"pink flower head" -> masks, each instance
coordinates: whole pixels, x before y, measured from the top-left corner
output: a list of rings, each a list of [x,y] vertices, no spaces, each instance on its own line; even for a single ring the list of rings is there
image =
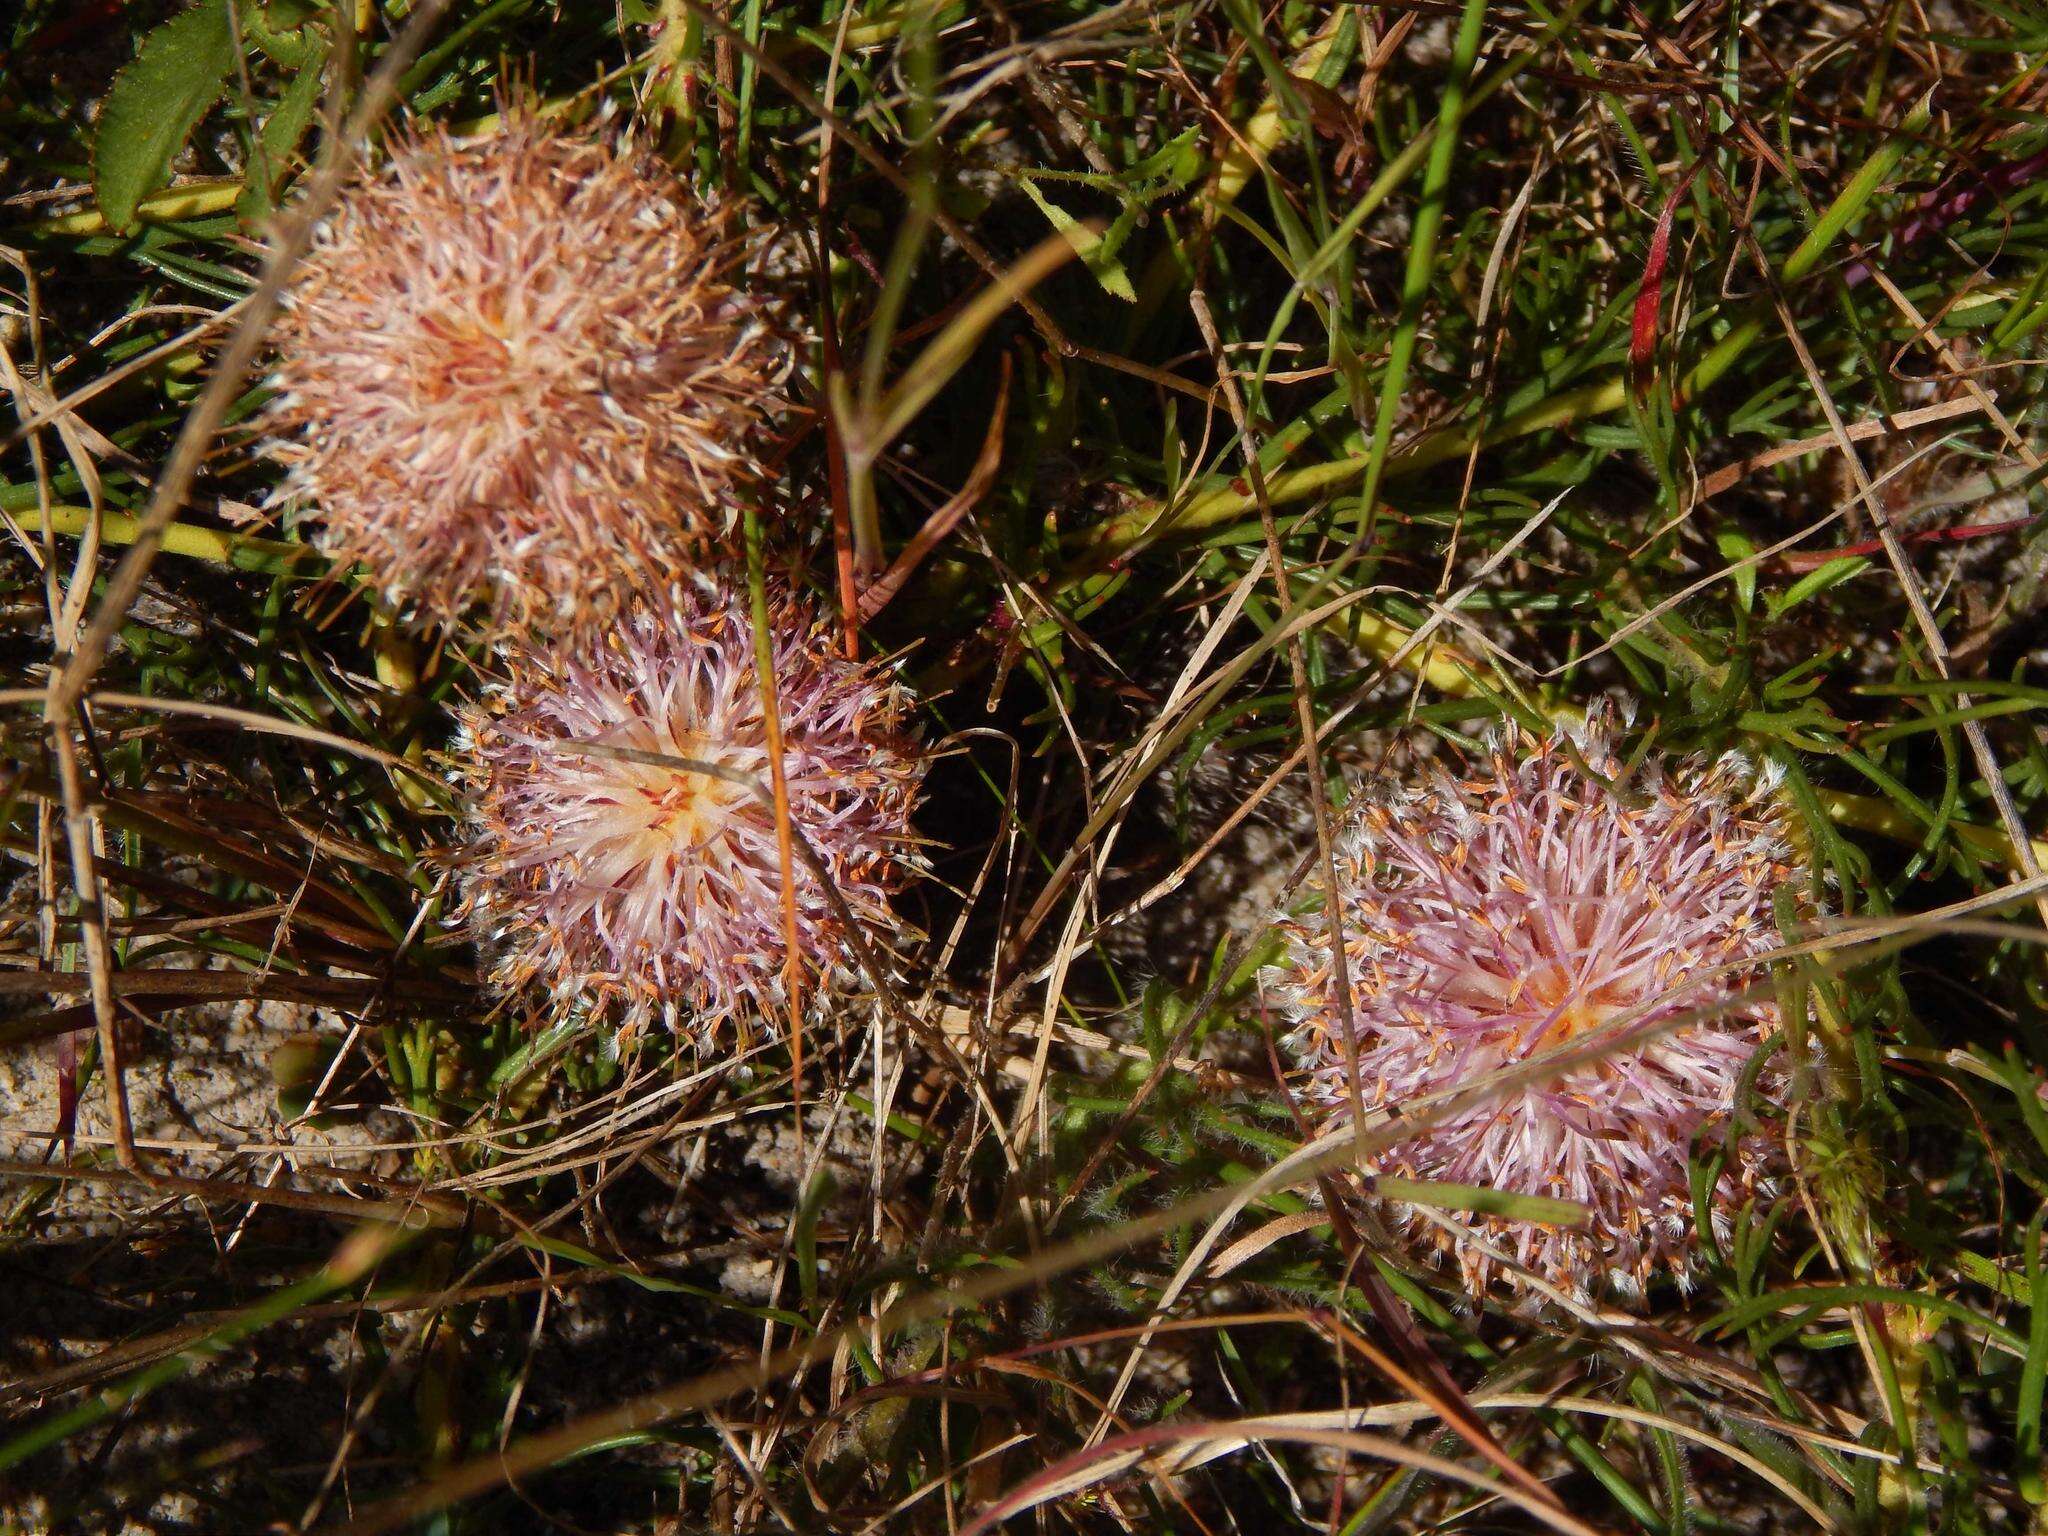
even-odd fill
[[[769,1015],[785,996],[786,933],[783,882],[752,626],[745,592],[687,585],[626,604],[611,627],[584,631],[569,645],[515,644],[504,656],[511,679],[466,717],[475,805],[475,847],[468,871],[468,907],[503,987],[543,983],[563,1006],[580,1006],[626,1030],[656,1018],[706,1031],[738,1011]],[[889,922],[888,897],[917,861],[909,824],[926,762],[908,727],[908,697],[880,666],[844,661],[796,600],[777,594],[769,614],[791,824],[813,847],[849,913],[869,931]],[[828,983],[853,974],[842,915],[799,852],[794,869],[800,965]],[[729,778],[694,770],[675,758],[713,765]]]
[[[1623,767],[1600,720],[1545,740],[1495,741],[1486,771],[1461,781],[1440,770],[1425,787],[1372,800],[1355,813],[1334,849],[1355,1028],[1357,1081],[1367,1111],[1417,1114],[1427,1129],[1370,1156],[1368,1171],[1571,1200],[1592,1212],[1580,1228],[1482,1215],[1465,1221],[1474,1234],[1565,1291],[1584,1298],[1604,1280],[1629,1294],[1663,1272],[1687,1282],[1696,1240],[1688,1163],[1693,1143],[1725,1126],[1745,1064],[1781,1026],[1764,959],[1780,942],[1772,895],[1805,879],[1770,803],[1776,780],[1733,757]],[[1299,1027],[1290,1044],[1309,1075],[1305,1097],[1324,1114],[1348,1114],[1350,1083],[1324,911],[1282,918],[1286,948],[1276,991]],[[1771,1148],[1761,1135],[1742,1135],[1713,1195],[1717,1230],[1767,1174]],[[1408,1207],[1407,1230],[1452,1255],[1473,1294],[1483,1294],[1499,1268],[1489,1255]],[[1446,1109],[1441,1100],[1533,1063],[1525,1078]],[[1600,1054],[1552,1073],[1541,1069],[1543,1057],[1584,1050]],[[1759,1086],[1779,1092],[1782,1078],[1766,1071]]]
[[[272,452],[291,469],[279,496],[303,498],[318,519],[320,545],[342,563],[361,563],[385,599],[423,620],[451,622],[482,597],[498,620],[542,624],[607,609],[610,593],[675,575],[732,520],[727,488],[747,463],[743,440],[768,388],[769,336],[720,278],[733,256],[720,224],[657,159],[599,138],[563,135],[517,104],[492,133],[459,142],[436,128],[399,141],[381,171],[346,193],[295,275],[278,329]]]

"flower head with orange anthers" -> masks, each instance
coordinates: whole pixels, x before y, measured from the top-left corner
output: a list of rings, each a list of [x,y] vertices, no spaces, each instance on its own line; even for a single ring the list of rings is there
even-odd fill
[[[1734,757],[1622,765],[1601,719],[1571,732],[1493,744],[1484,771],[1373,800],[1358,810],[1335,846],[1339,909],[1352,1003],[1357,1089],[1367,1112],[1417,1113],[1427,1128],[1370,1156],[1369,1171],[1575,1201],[1592,1213],[1582,1228],[1480,1216],[1470,1232],[1568,1293],[1584,1297],[1606,1284],[1633,1293],[1662,1273],[1687,1281],[1697,1247],[1688,1162],[1695,1140],[1726,1127],[1745,1067],[1781,1026],[1764,958],[1781,943],[1773,898],[1785,891],[1802,911],[1807,881],[1772,803],[1774,779]],[[1287,953],[1268,981],[1298,1025],[1291,1044],[1307,1075],[1305,1098],[1323,1114],[1348,1114],[1352,1083],[1325,910],[1282,918]],[[1766,1137],[1738,1135],[1711,1199],[1718,1226],[1766,1179],[1772,1158]],[[1404,1223],[1419,1240],[1448,1250],[1476,1295],[1502,1268],[1477,1246],[1408,1209]],[[1444,1100],[1525,1067],[1517,1079],[1445,1107]],[[1764,1092],[1780,1091],[1783,1076],[1766,1070],[1757,1081]],[[1544,1057],[1584,1053],[1550,1073]]]
[[[509,679],[465,719],[474,807],[474,846],[466,871],[468,906],[502,987],[546,986],[556,999],[629,1030],[654,1019],[701,1032],[740,1012],[773,1018],[784,1005],[789,948],[767,736],[747,595],[703,582],[628,603],[613,626],[563,645],[515,644],[503,655]],[[845,920],[889,927],[889,896],[918,864],[910,822],[927,760],[910,729],[908,696],[882,667],[843,660],[800,602],[777,594],[768,613],[790,822],[815,852],[840,900],[834,901],[800,853],[794,871],[798,960],[810,986],[854,979]]]
[[[279,497],[302,500],[317,523],[319,544],[341,563],[360,563],[383,598],[421,620],[451,622],[483,600],[499,622],[546,625],[607,610],[618,591],[673,577],[732,522],[731,485],[748,467],[747,435],[769,393],[775,346],[764,324],[722,278],[735,254],[719,219],[658,160],[614,139],[562,133],[516,103],[492,132],[462,141],[432,129],[399,140],[381,169],[346,192],[293,278],[278,329],[272,452],[290,468]]]

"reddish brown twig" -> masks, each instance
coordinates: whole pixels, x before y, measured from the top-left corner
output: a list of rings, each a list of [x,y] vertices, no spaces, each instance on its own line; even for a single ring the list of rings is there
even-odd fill
[[[2023,517],[1989,523],[1925,529],[1900,535],[1900,542],[1907,544],[1957,543],[2014,532],[2031,526],[2036,518]],[[1883,551],[1882,540],[1872,538],[1829,550],[1791,552],[1778,557],[1771,563],[1776,569],[1793,574],[1808,572],[1840,559],[1875,555]]]

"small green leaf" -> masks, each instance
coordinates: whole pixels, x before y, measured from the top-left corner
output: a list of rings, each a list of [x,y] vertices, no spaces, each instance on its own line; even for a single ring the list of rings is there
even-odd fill
[[[1756,566],[1752,558],[1756,551],[1756,545],[1740,529],[1724,528],[1715,534],[1715,541],[1720,554],[1733,565],[1748,560],[1733,574],[1740,606],[1746,611],[1754,607],[1757,582]]]
[[[1844,556],[1830,561],[1804,575],[1781,595],[1767,604],[1770,617],[1777,619],[1799,604],[1868,570],[1871,562],[1860,557]]]
[[[306,25],[312,14],[312,8],[298,0],[272,0],[268,5],[239,7],[235,15],[242,35],[276,63],[286,68],[299,69],[325,54],[325,39]]]
[[[1563,1226],[1581,1226],[1591,1217],[1587,1207],[1572,1201],[1441,1181],[1420,1181],[1394,1176],[1379,1176],[1374,1182],[1375,1193],[1389,1200],[1440,1209],[1471,1212],[1516,1221],[1526,1221]]]
[[[173,157],[223,92],[235,58],[226,0],[201,0],[198,5],[149,32],[132,64],[117,76],[105,100],[95,139],[95,192],[110,227],[125,234],[134,228],[141,198],[165,183]]]
[[[268,115],[260,134],[258,154],[252,157],[246,187],[237,201],[237,213],[245,223],[256,222],[274,210],[276,192],[285,179],[292,159],[318,105],[326,51],[322,45],[294,77]]]
[[[1028,176],[1018,183],[1057,230],[1068,238],[1076,253],[1110,295],[1134,303],[1137,296],[1127,272],[1115,255],[1135,220],[1135,207],[1127,208],[1104,234],[1100,234],[1048,200],[1037,188]]]

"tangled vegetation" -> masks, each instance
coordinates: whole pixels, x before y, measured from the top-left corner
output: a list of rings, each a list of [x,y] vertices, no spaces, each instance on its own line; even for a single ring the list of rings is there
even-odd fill
[[[27,0],[0,27],[0,616],[0,1530],[43,1533],[1683,1531],[2032,1532],[2048,1520],[2041,1426],[2048,1367],[2048,701],[2040,350],[2048,309],[2048,14],[1999,0],[1831,6],[1800,0],[1276,0],[791,0]],[[1699,902],[1776,928],[1739,975],[1655,1027],[1738,1014],[1713,1111],[1683,1116],[1653,1263],[1611,1285],[1584,1231],[1585,1204],[1391,1156],[1406,1137],[1467,1133],[1531,1083],[1569,1116],[1573,1072],[1625,1071],[1629,1005],[1576,1001],[1563,973],[1495,978],[1570,1024],[1529,1058],[1375,1095],[1339,1022],[1312,1067],[1273,967],[1334,920],[1320,898],[1366,808],[1486,770],[1490,739],[1565,739],[1590,710],[1611,718],[1617,795],[1651,762],[1733,762],[1769,796],[1768,899]],[[699,576],[729,586],[720,694],[751,722],[745,764],[668,724],[532,756],[600,804],[695,773],[689,837],[747,806],[746,921],[699,929],[654,815],[603,823],[541,913],[473,912],[478,723],[522,680],[520,623],[615,616]],[[401,219],[338,270],[335,211],[402,153],[535,134],[516,205],[545,207],[554,170],[631,141],[630,202],[533,247],[535,282],[604,364],[592,389],[494,363],[515,319],[420,309],[445,389],[528,390],[501,476],[460,479],[418,458],[489,410],[321,436],[406,360],[361,283],[409,281]],[[624,847],[679,961],[722,944],[718,985],[627,973],[636,1028],[504,957],[651,952],[541,927],[617,916],[583,886]],[[889,706],[814,756],[783,750],[771,623],[791,592],[823,625],[784,650]],[[683,252],[672,312],[645,269],[612,290],[619,249]],[[538,860],[560,843],[501,795],[499,845]],[[1564,1248],[1573,1284],[1494,1283],[1531,1252]],[[716,233],[649,227],[668,208],[716,210]],[[293,309],[316,271],[347,314]],[[1330,1019],[1376,978],[1337,966]],[[534,555],[533,592],[476,591]],[[1567,773],[1542,814],[1580,815]],[[412,496],[442,521],[410,547]]]

